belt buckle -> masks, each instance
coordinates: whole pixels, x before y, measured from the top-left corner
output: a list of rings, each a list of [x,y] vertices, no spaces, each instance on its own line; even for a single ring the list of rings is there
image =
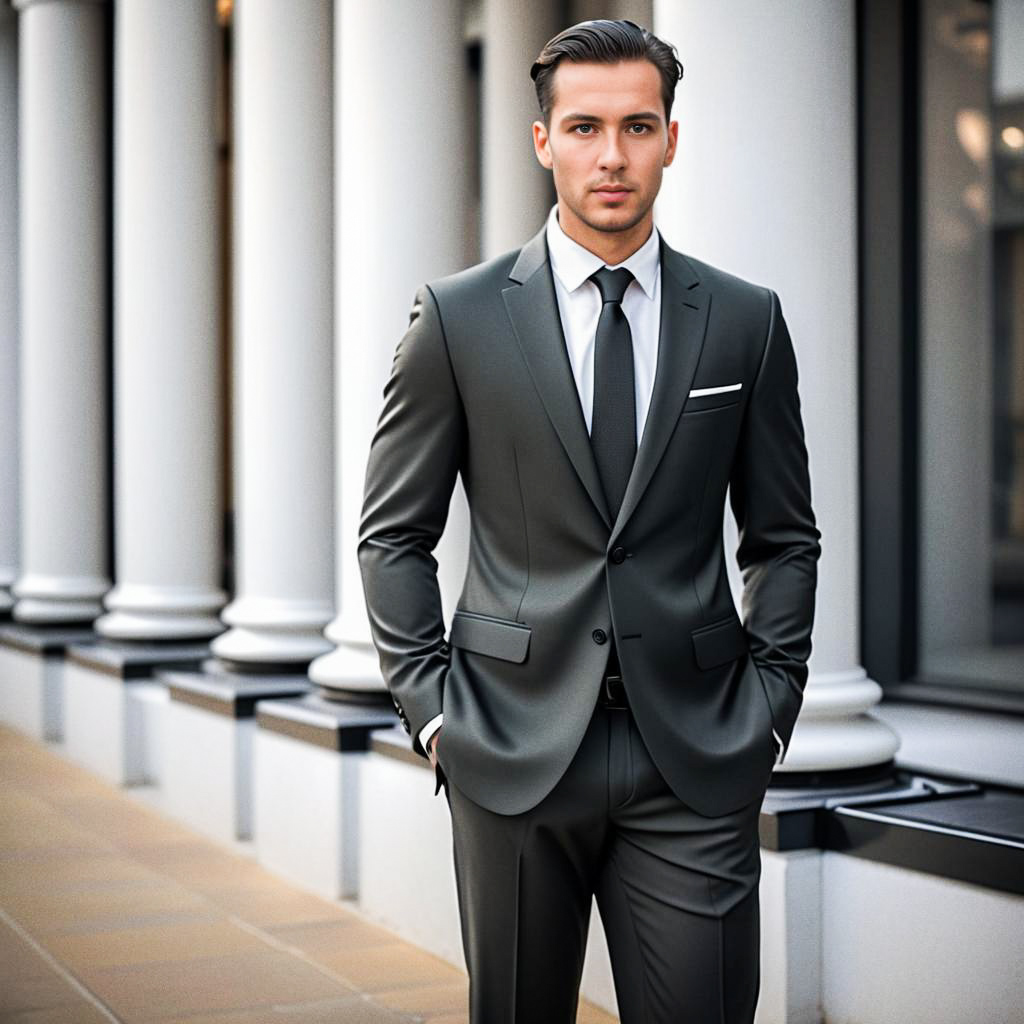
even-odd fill
[[[622,677],[618,674],[609,674],[604,677],[604,694],[607,705],[612,707],[625,708],[625,704],[624,695],[621,690],[619,695],[613,693],[611,688],[612,682],[622,683]]]

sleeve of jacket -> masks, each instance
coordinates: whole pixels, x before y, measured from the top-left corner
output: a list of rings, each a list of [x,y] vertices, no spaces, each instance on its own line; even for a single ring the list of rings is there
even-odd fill
[[[821,537],[812,508],[807,453],[801,416],[795,353],[777,294],[768,288],[769,303],[767,338],[748,404],[730,480],[730,501],[740,535],[736,557],[743,576],[743,617],[751,654],[771,705],[775,729],[784,745],[780,760],[785,756],[802,702],[808,672]]]
[[[442,712],[442,694],[450,657],[445,637],[436,561],[432,553],[445,527],[452,493],[466,447],[465,417],[449,357],[438,305],[428,286],[421,287],[416,294],[408,328],[397,347],[384,393],[384,403],[369,452],[358,543],[358,558],[372,636],[379,658],[381,670],[414,751],[426,757],[418,736],[427,722]]]

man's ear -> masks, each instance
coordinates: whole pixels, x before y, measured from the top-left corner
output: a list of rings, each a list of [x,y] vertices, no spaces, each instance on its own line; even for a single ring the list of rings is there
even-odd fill
[[[668,167],[673,161],[676,151],[678,139],[678,121],[671,121],[667,128],[668,141],[663,166]]]
[[[550,141],[548,131],[543,122],[539,120],[532,123],[532,129],[535,154],[540,164],[547,169],[552,169],[553,163],[550,148]]]

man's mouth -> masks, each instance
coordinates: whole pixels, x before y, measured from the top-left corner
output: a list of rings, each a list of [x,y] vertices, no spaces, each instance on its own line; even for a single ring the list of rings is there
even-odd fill
[[[621,201],[626,199],[631,190],[624,186],[620,185],[606,185],[598,187],[594,190],[600,197],[608,201]]]

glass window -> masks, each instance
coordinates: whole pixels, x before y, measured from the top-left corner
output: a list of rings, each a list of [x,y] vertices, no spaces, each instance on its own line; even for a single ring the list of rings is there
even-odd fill
[[[1024,0],[996,0],[992,4],[957,0],[923,0],[921,7],[921,119],[920,604],[919,677],[922,681],[1024,691]]]

